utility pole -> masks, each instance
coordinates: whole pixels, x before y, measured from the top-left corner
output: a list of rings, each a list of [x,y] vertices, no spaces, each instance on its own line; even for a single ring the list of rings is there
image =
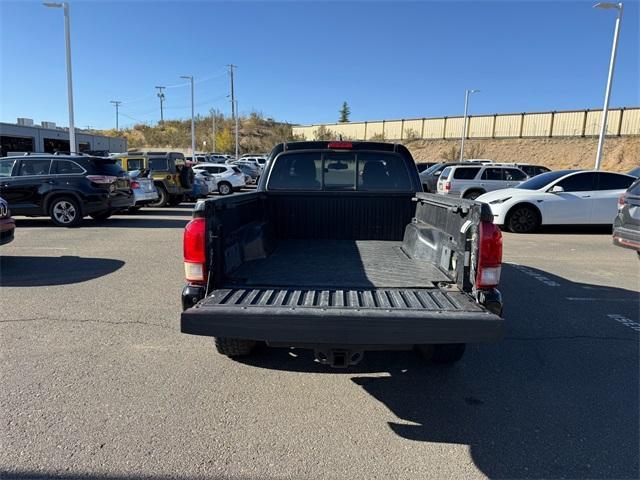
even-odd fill
[[[236,113],[235,120],[235,156],[237,160],[239,157],[239,123],[238,125],[239,120],[237,100],[235,102],[235,109]]]
[[[238,132],[237,125],[237,111],[235,98],[234,87],[234,69],[238,67],[233,64],[229,64],[230,82],[230,86],[232,114],[232,119],[236,124],[236,136],[235,140],[236,146],[236,158],[237,156],[237,149],[238,141],[237,130]]]
[[[187,76],[181,76],[181,78],[190,80],[191,88],[191,127],[192,159],[195,160],[196,145],[195,134],[195,120],[194,97],[194,77],[191,75]]]
[[[165,93],[164,95],[163,90],[167,87],[161,86],[154,87],[158,90],[157,95],[160,100],[160,122],[162,125],[163,121],[163,104],[165,97]]]
[[[212,152],[216,152],[216,113],[215,109],[211,109],[212,123]]]
[[[115,122],[116,128],[115,126],[116,131],[119,131],[119,106],[120,106],[122,102],[120,101],[109,101],[115,106],[116,116],[116,124]]]
[[[235,120],[235,104],[234,83],[234,68],[237,68],[237,66],[232,64],[229,64],[230,84],[231,101],[232,107],[232,120]]]

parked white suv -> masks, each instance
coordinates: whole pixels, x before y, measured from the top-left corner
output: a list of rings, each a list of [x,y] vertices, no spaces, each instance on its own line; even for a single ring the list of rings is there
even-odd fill
[[[442,171],[437,183],[437,192],[441,194],[452,195],[463,198],[474,199],[487,192],[507,188],[515,187],[528,178],[527,174],[518,168],[509,166],[483,165],[480,164],[476,165],[458,165],[447,167]]]
[[[222,195],[226,195],[231,193],[235,190],[239,190],[245,186],[245,176],[238,167],[231,165],[212,163],[202,163],[193,166],[194,171],[203,170],[207,171],[212,175],[216,182],[218,192]]]

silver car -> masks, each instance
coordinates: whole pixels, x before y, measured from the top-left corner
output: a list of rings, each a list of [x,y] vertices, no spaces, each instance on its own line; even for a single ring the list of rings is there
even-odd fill
[[[128,209],[131,211],[139,210],[142,206],[147,205],[157,200],[159,196],[156,188],[154,184],[153,179],[141,176],[139,170],[129,171],[130,183],[133,194],[133,205]]]
[[[443,170],[438,179],[437,186],[437,191],[439,194],[450,195],[470,199],[475,199],[479,196],[487,192],[518,186],[523,181],[528,179],[528,175],[517,167],[476,164],[477,165],[459,165],[447,167]]]

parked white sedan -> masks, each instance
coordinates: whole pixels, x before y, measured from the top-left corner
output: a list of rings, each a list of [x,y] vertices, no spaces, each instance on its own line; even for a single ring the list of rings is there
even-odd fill
[[[541,225],[572,225],[593,224],[611,225],[616,214],[618,197],[628,188],[635,179],[631,176],[612,172],[575,170],[562,170],[545,173],[532,178],[516,187],[489,192],[478,197],[477,201],[488,204],[493,214],[495,223],[517,233],[526,233],[534,231]]]

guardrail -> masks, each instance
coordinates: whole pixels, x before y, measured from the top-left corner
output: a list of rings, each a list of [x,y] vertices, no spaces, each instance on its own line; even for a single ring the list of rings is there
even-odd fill
[[[559,111],[468,116],[466,138],[475,138],[479,139],[498,138],[582,137],[597,136],[599,132],[602,110],[580,110],[578,111]],[[427,118],[308,125],[293,127],[293,133],[309,140],[335,138],[367,140],[455,139],[461,137],[463,128],[463,116]],[[640,107],[609,109],[606,135],[613,136],[640,135]]]

